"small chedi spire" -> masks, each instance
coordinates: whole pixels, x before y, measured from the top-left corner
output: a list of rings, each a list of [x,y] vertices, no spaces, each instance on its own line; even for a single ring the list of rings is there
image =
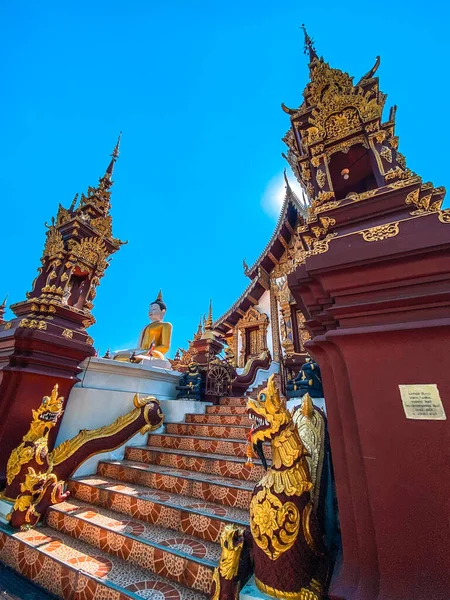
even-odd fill
[[[112,185],[112,177],[115,163],[119,155],[119,151],[122,133],[122,130],[119,134],[116,144],[113,151],[111,155],[111,160],[102,179],[101,178],[100,182],[104,181],[109,183],[109,185]]]
[[[211,331],[212,329],[213,322],[212,315],[212,298],[210,301],[209,307],[209,311],[207,319],[205,323],[205,331]]]
[[[203,328],[202,317],[200,317],[200,318],[196,334],[194,336],[194,340],[197,340],[201,338],[203,332]]]
[[[111,155],[111,160],[103,176],[99,178],[99,183],[97,187],[89,186],[88,188],[87,195],[82,194],[79,208],[82,210],[89,204],[90,209],[98,213],[96,216],[107,216],[109,212],[110,206],[111,188],[113,184],[112,177],[114,169],[115,163],[119,155],[119,150],[122,132],[120,132],[118,139]],[[94,216],[93,212],[89,218]]]
[[[318,60],[318,56],[315,49],[314,44],[314,40],[308,35],[305,24],[302,24],[301,27],[304,33],[304,39],[305,37],[304,46],[304,52],[305,54],[309,54],[310,62],[311,64],[314,60]]]
[[[8,293],[0,306],[0,323],[4,322],[4,315],[6,308],[6,304],[8,297]]]
[[[79,193],[76,193],[69,208],[69,212],[73,212],[75,209],[78,198]]]

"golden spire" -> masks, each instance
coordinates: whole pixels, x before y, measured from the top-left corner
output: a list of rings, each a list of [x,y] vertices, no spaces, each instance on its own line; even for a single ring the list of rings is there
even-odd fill
[[[195,341],[201,338],[203,331],[202,321],[202,317],[200,317],[200,321],[199,322],[197,331],[195,335],[194,334],[194,339]]]
[[[305,54],[309,54],[310,62],[311,63],[312,63],[314,59],[318,59],[314,45],[314,41],[307,33],[305,24],[301,24],[301,29],[303,30],[305,39],[304,44],[304,52]]]
[[[212,329],[213,322],[212,317],[212,298],[210,301],[208,317],[205,324],[205,331],[211,331]]]
[[[6,308],[6,304],[8,297],[8,295],[7,294],[3,302],[0,306],[0,322],[1,324],[4,320],[4,315]]]
[[[111,180],[114,168],[115,163],[119,155],[119,150],[122,133],[122,130],[119,134],[116,144],[113,151],[111,155],[111,160],[106,170],[105,174],[103,178],[111,182]]]
[[[161,288],[156,299],[158,301],[163,301],[162,293],[162,289]]]
[[[78,193],[76,193],[69,208],[69,212],[73,212],[75,209],[76,204],[78,199]]]

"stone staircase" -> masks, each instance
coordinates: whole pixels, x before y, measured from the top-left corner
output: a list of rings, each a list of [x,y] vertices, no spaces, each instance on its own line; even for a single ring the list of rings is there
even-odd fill
[[[248,510],[254,485],[263,475],[262,463],[254,458],[254,466],[246,466],[246,435],[251,425],[246,413],[246,398],[223,398],[218,406],[207,406],[205,414],[186,414],[184,423],[165,423],[165,433],[150,433],[145,447],[126,447],[124,461],[100,461],[96,475],[71,479],[68,484],[71,494],[68,500],[50,509],[44,526],[27,531],[14,533],[6,527],[0,528],[0,559],[35,583],[62,598],[73,600],[122,600],[126,598],[160,600],[204,600],[209,597],[213,571],[219,560],[220,550],[219,538],[224,526],[229,523],[248,525]]]

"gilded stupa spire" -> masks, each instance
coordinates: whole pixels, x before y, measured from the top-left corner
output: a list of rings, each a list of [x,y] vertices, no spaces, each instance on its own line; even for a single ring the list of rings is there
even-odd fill
[[[211,331],[212,329],[213,322],[212,315],[212,298],[210,301],[209,307],[209,311],[207,319],[205,323],[205,331]]]
[[[111,155],[111,160],[106,170],[105,175],[101,178],[100,183],[104,185],[105,187],[109,187],[112,183],[112,177],[115,163],[119,155],[119,151],[122,133],[120,132],[115,146]]]
[[[197,340],[201,338],[203,331],[202,317],[200,317],[200,318],[196,334],[194,336],[194,340]]]
[[[305,24],[302,24],[301,27],[304,33],[304,54],[309,54],[310,64],[314,61],[319,59],[314,46],[314,40],[308,35]]]
[[[79,194],[77,193],[76,193],[69,208],[69,212],[73,212],[75,209],[78,199]]]
[[[1,305],[0,306],[0,323],[4,321],[4,315],[6,308],[6,304],[8,297],[8,295],[7,294]]]

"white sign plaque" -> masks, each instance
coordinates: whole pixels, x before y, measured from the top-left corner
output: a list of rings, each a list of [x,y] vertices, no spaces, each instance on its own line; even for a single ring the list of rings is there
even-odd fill
[[[439,391],[436,384],[416,384],[414,385],[399,385],[400,392],[404,410],[407,419],[434,420],[446,420],[446,415],[439,393]]]

